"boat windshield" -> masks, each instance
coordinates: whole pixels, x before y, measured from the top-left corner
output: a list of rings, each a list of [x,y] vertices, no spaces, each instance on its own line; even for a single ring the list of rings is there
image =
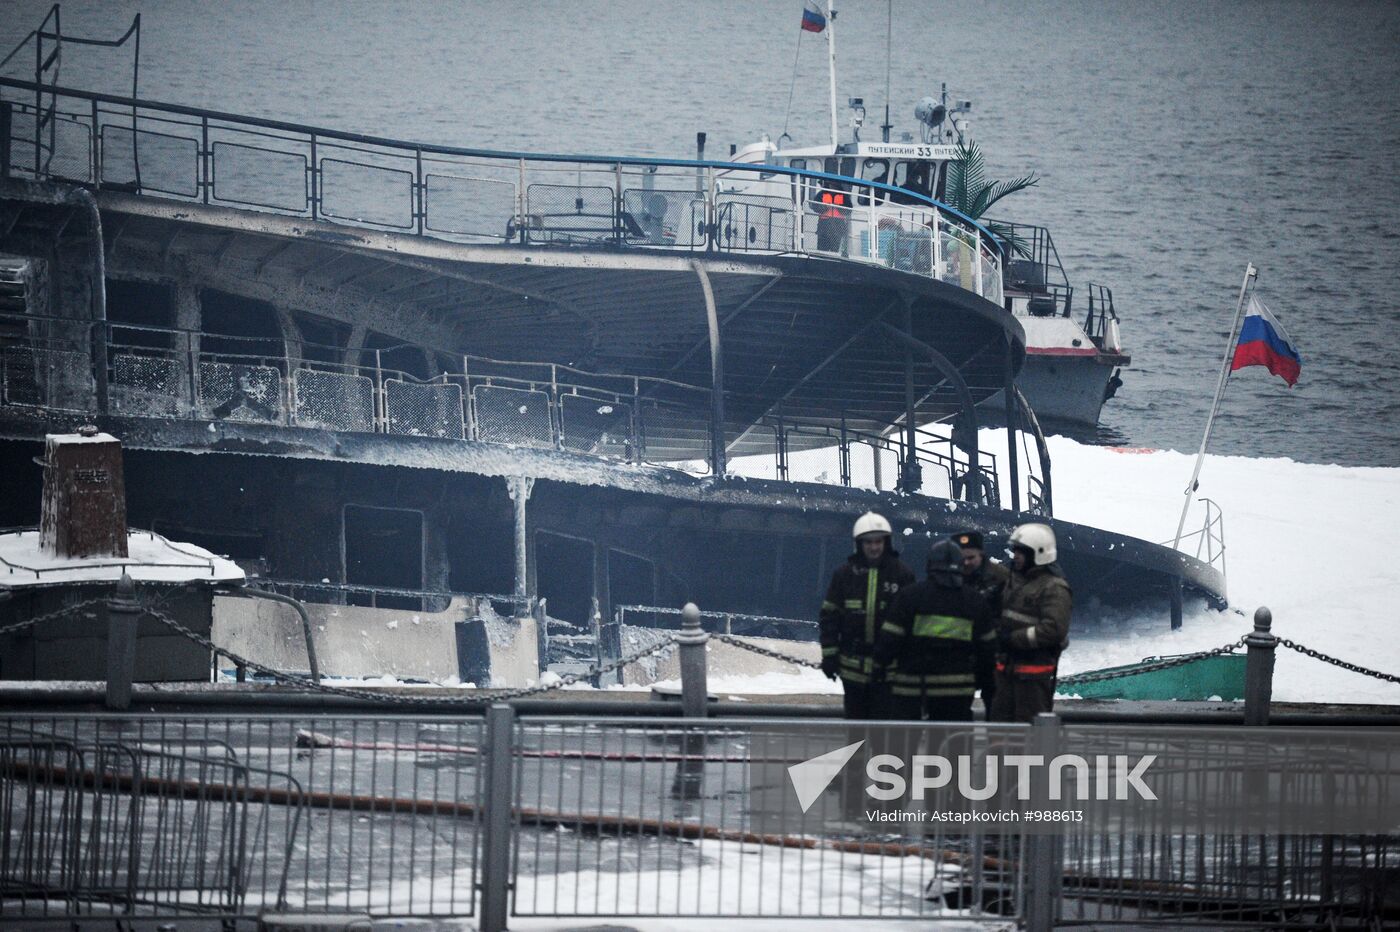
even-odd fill
[[[939,177],[938,167],[939,163],[930,161],[901,161],[895,163],[892,185],[926,197],[934,197],[935,179]],[[902,198],[896,195],[893,199],[906,203],[917,203],[914,198]]]

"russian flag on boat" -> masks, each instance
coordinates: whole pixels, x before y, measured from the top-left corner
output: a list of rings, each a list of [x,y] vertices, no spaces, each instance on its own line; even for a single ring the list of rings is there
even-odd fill
[[[817,33],[824,31],[826,24],[826,18],[815,0],[806,0],[803,11],[801,25],[801,30]]]
[[[1247,311],[1240,332],[1231,365],[1231,371],[1254,365],[1263,365],[1273,374],[1282,377],[1291,388],[1298,380],[1301,364],[1301,359],[1283,327],[1261,301],[1251,294]]]

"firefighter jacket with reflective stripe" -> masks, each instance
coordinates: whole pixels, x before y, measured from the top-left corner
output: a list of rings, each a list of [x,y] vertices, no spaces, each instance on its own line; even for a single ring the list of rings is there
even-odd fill
[[[869,683],[872,670],[872,654],[877,633],[899,591],[915,582],[914,573],[898,558],[898,553],[887,548],[878,565],[869,567],[861,553],[852,554],[833,574],[819,617],[820,639],[823,657],[837,656],[839,675],[845,680],[857,683]]]
[[[893,695],[938,697],[969,696],[988,678],[995,647],[995,622],[988,604],[975,590],[964,585],[945,587],[927,579],[901,592],[880,630],[874,654],[876,669],[884,671],[886,685]]]
[[[1003,656],[999,657],[999,666],[1017,678],[1046,678],[1056,676],[1059,655],[1068,643],[1072,598],[1071,590],[1057,564],[1032,568],[1024,574],[1014,573],[1004,593],[998,630]]]

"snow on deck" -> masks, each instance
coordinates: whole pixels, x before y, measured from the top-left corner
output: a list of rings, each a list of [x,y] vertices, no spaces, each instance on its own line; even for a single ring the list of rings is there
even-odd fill
[[[128,532],[128,557],[63,558],[41,549],[39,531],[29,530],[0,535],[0,588],[73,583],[117,582],[125,571],[136,582],[178,583],[195,582],[221,583],[245,581],[244,572],[234,563],[192,544],[172,542],[153,532],[134,530]]]

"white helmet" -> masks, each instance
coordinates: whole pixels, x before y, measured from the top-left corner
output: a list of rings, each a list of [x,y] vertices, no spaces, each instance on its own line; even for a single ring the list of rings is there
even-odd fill
[[[1046,524],[1031,523],[1018,526],[1010,535],[1010,546],[1015,547],[1024,547],[1033,553],[1033,565],[1042,566],[1054,562],[1057,558],[1056,540],[1052,528]]]
[[[878,513],[868,512],[858,518],[854,525],[852,534],[854,539],[859,540],[866,535],[877,534],[892,536],[892,530],[888,521]]]

